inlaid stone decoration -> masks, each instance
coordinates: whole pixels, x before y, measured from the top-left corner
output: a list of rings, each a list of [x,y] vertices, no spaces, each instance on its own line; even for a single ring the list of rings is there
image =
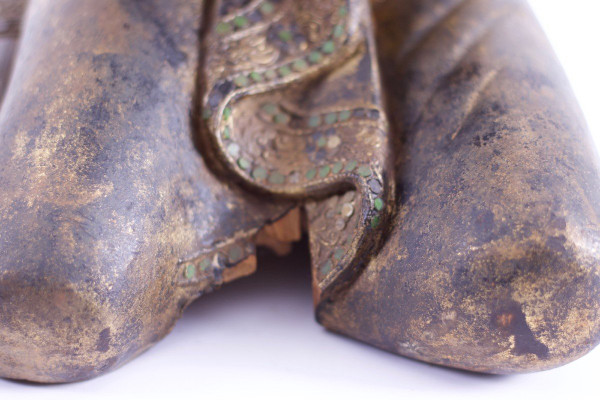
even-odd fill
[[[70,382],[90,378],[114,369],[138,355],[168,333],[186,306],[197,298],[260,268],[259,246],[284,256],[307,233],[310,251],[314,307],[317,321],[328,329],[398,354],[438,365],[489,373],[537,371],[562,365],[588,353],[600,340],[600,173],[594,147],[573,95],[542,33],[523,0],[0,0],[0,377],[39,382]]]
[[[316,281],[314,289],[317,294],[344,282],[357,272],[365,249],[376,247],[381,237],[378,227],[391,209],[393,189],[388,159],[389,126],[384,113],[375,60],[371,55],[374,45],[369,26],[369,15],[363,1],[324,1],[312,0],[299,2],[282,0],[277,2],[256,2],[241,10],[237,16],[230,14],[216,18],[205,40],[205,94],[202,105],[205,124],[205,142],[215,149],[224,168],[252,188],[291,198],[323,197],[349,188],[357,191],[353,202],[357,223],[347,232],[343,251],[338,258],[313,258]],[[226,30],[219,27],[247,14],[259,13],[255,23],[244,28]],[[309,224],[309,233],[313,238],[318,236],[311,228],[320,224],[316,222]],[[313,216],[309,210],[308,220],[327,219],[324,215]],[[372,191],[370,181],[376,181],[378,190]],[[268,13],[261,12],[267,3]]]

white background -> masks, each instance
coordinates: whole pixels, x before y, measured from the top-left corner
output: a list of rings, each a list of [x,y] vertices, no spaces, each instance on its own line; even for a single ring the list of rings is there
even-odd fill
[[[511,376],[490,376],[466,373],[415,362],[327,332],[314,321],[308,272],[308,260],[301,255],[282,259],[261,257],[259,271],[255,276],[228,285],[219,291],[200,299],[188,309],[171,334],[144,354],[114,372],[86,382],[63,385],[33,385],[0,380],[0,400],[26,398],[67,400],[97,397],[153,398],[180,399],[188,398],[279,399],[299,398],[344,399],[458,398],[463,399],[600,398],[600,348],[564,367],[541,373]],[[531,4],[561,59],[596,140],[600,144],[600,3],[595,0],[531,0]]]

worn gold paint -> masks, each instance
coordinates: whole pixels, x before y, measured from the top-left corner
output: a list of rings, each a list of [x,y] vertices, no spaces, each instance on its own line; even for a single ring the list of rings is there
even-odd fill
[[[522,0],[381,0],[369,2],[362,0],[293,2],[253,2],[245,9],[219,15],[221,0],[210,6],[199,0],[157,0],[150,2],[75,0],[33,0],[19,35],[20,1],[0,1],[0,18],[7,28],[0,35],[0,87],[4,91],[17,37],[21,40],[9,88],[3,95],[0,129],[0,376],[42,382],[65,382],[86,379],[118,367],[166,335],[188,303],[228,282],[252,273],[256,269],[255,244],[285,254],[304,228],[310,238],[316,318],[327,328],[402,355],[451,367],[493,373],[533,371],[562,365],[587,353],[600,340],[600,179],[592,143],[573,96],[539,28]],[[223,100],[213,90],[230,77],[238,93]],[[298,30],[269,37],[265,34],[274,19]],[[246,17],[255,8],[263,14],[259,22]]]

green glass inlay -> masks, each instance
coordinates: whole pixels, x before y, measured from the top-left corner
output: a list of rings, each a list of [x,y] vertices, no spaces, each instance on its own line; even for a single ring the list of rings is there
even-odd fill
[[[248,85],[249,81],[247,77],[243,75],[242,75],[235,77],[234,80],[235,85],[239,87],[243,87]]]
[[[334,253],[334,257],[337,261],[341,260],[345,253],[345,250],[341,248],[337,248]]]
[[[374,205],[375,209],[379,211],[383,209],[384,204],[382,199],[380,198],[376,198],[374,201]]]
[[[306,69],[308,66],[307,62],[303,59],[297,59],[293,64],[293,68],[298,71],[302,71]]]
[[[222,135],[224,139],[230,139],[230,130],[229,126],[225,126],[223,130],[223,135]]]
[[[270,2],[266,1],[268,2],[264,2],[260,7],[261,14],[262,13],[267,15],[270,14],[274,11],[274,5]]]
[[[254,178],[255,179],[260,180],[264,180],[267,176],[267,172],[264,168],[260,167],[258,167],[253,170],[252,175]]]
[[[226,122],[228,120],[232,113],[232,112],[231,108],[227,107],[223,110],[223,118]]]
[[[243,256],[243,250],[238,246],[233,246],[229,251],[228,257],[230,262],[235,263],[239,261]]]
[[[325,178],[328,174],[329,176],[330,170],[331,170],[329,166],[322,166],[319,171],[319,175],[321,178]]]
[[[195,276],[196,270],[194,265],[192,264],[187,264],[184,273],[186,279],[191,279]]]
[[[276,72],[273,70],[266,70],[264,74],[267,79],[271,79],[271,80],[276,78],[277,76]]]
[[[325,117],[325,122],[328,124],[334,124],[336,121],[337,123],[337,113],[328,113]]]
[[[278,106],[276,104],[272,103],[266,103],[262,108],[262,110],[266,113],[270,115],[274,115],[277,114],[278,110]]]
[[[347,171],[352,171],[356,168],[357,164],[357,161],[353,160],[351,160],[346,164],[345,169]]]
[[[216,25],[216,32],[221,35],[230,32],[231,28],[231,27],[228,23],[224,22],[221,22]]]
[[[238,164],[241,169],[246,170],[250,168],[250,161],[242,157],[238,159]]]
[[[363,165],[358,168],[357,173],[363,177],[367,177],[371,175],[371,169],[368,167],[370,166]]]
[[[373,217],[371,221],[371,227],[373,228],[377,228],[379,226],[380,222],[380,216],[377,215]]]
[[[207,257],[200,262],[200,267],[202,271],[205,271],[210,267],[211,263],[211,262]]]
[[[244,16],[238,16],[234,18],[233,23],[237,28],[243,28],[249,25],[249,19]]]
[[[331,260],[327,260],[324,265],[323,265],[321,269],[323,274],[328,274],[331,270],[333,265]]]
[[[346,110],[339,112],[339,121],[343,121],[341,122],[348,120],[351,116],[351,112],[347,110]]]
[[[309,54],[308,58],[310,62],[314,64],[318,63],[322,60],[323,56],[319,51],[313,51]]]
[[[308,122],[308,126],[312,128],[318,127],[321,123],[321,117],[317,115],[309,117]]]
[[[336,38],[338,38],[342,36],[344,32],[344,27],[340,24],[341,25],[336,25],[333,30],[333,36]]]
[[[329,54],[333,53],[335,50],[335,44],[332,42],[334,41],[328,41],[323,44],[322,49],[321,49],[324,53]]]
[[[285,125],[289,123],[291,118],[290,117],[288,114],[283,113],[279,113],[275,115],[273,119],[275,123],[279,124],[283,124]]]
[[[320,137],[317,141],[317,147],[324,147],[327,143],[327,139],[324,137]]]
[[[206,120],[210,118],[212,115],[212,110],[208,108],[204,108],[202,112],[202,118]]]
[[[291,40],[293,36],[292,35],[291,31],[287,30],[281,30],[283,31],[279,31],[278,36],[282,41],[287,42]]]
[[[278,69],[278,72],[281,77],[283,77],[287,76],[291,73],[291,69],[287,66],[283,66]]]
[[[236,157],[239,155],[240,147],[237,143],[230,143],[227,148],[227,150],[230,155],[234,157]]]
[[[256,72],[251,72],[250,74],[250,78],[256,82],[259,82],[263,81],[263,77],[260,73]]]
[[[268,179],[270,183],[275,184],[283,184],[285,181],[285,176],[282,174],[276,171],[270,174],[269,179]]]
[[[346,16],[348,13],[348,8],[346,6],[342,6],[339,10],[339,15],[342,16]]]
[[[316,176],[317,170],[315,168],[311,168],[313,169],[308,170],[305,175],[306,179],[311,180]]]
[[[335,163],[332,168],[332,172],[335,174],[339,173],[342,170],[343,166],[342,162],[339,161]]]

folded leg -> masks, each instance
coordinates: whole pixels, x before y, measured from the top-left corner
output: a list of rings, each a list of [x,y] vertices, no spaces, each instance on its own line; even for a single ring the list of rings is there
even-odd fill
[[[318,320],[330,329],[419,360],[476,371],[503,373],[545,369],[566,363],[590,351],[600,340],[600,235],[600,185],[596,152],[572,92],[539,26],[523,1],[503,0],[463,1],[435,0],[374,1],[379,57],[392,128],[396,161],[397,213],[383,250],[375,256],[352,286],[329,302],[318,305]]]

